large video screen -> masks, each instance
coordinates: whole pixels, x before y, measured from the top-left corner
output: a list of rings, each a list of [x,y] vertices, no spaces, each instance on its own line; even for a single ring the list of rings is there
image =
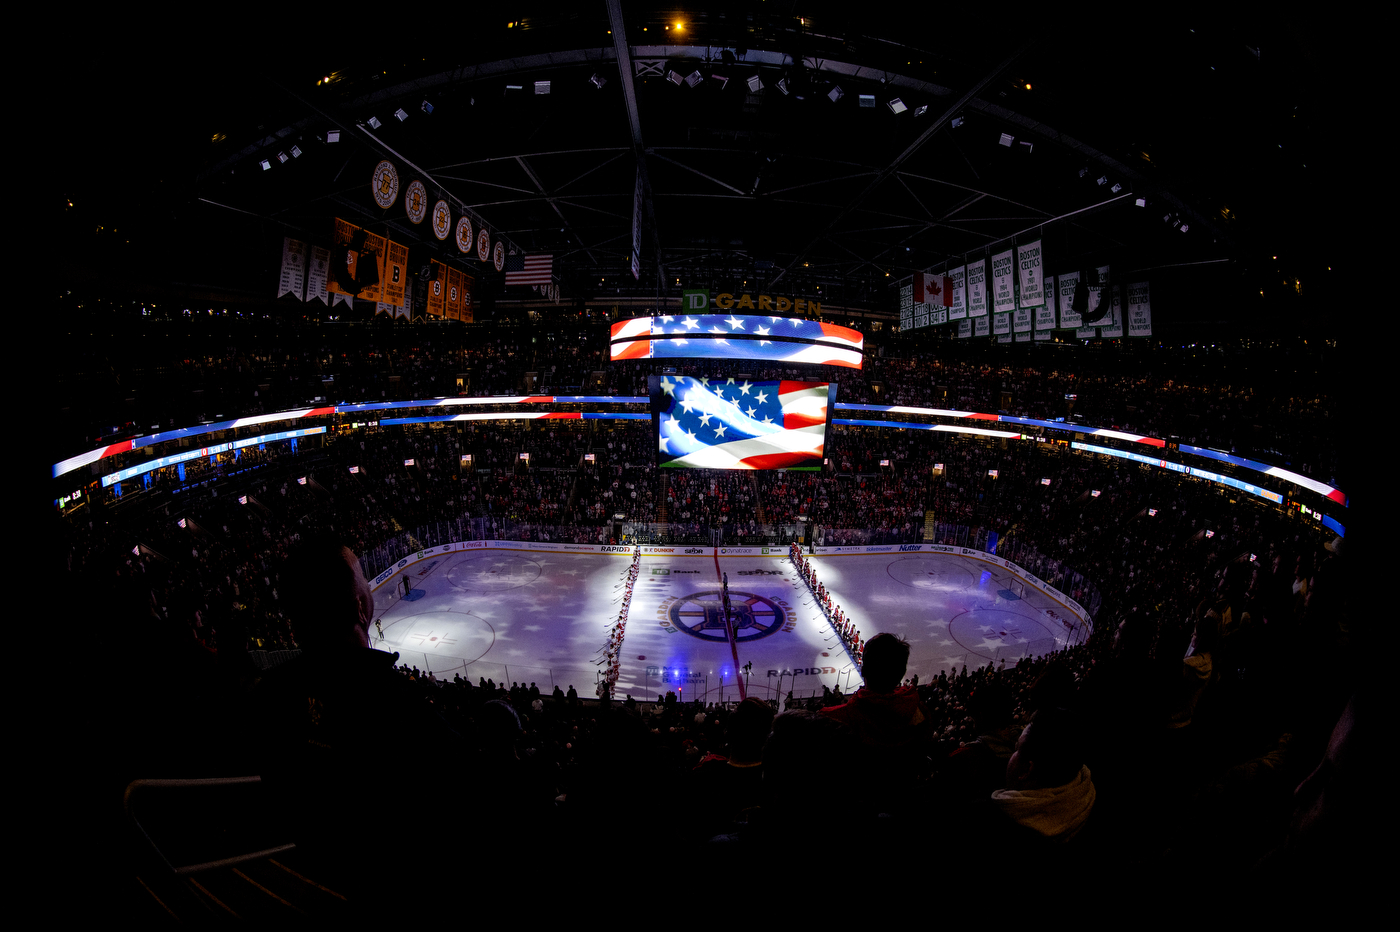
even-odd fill
[[[612,324],[610,361],[663,358],[718,358],[841,366],[860,369],[863,363],[863,335],[860,331],[825,322],[773,316],[700,314],[636,318]]]
[[[836,384],[782,380],[712,379],[673,375],[649,376],[652,415],[655,423],[659,466],[681,468],[744,469],[821,469],[829,420],[835,402]]]

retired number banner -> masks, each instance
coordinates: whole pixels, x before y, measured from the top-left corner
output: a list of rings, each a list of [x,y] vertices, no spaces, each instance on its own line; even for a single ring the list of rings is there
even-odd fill
[[[408,251],[407,247],[392,241],[387,241],[386,273],[383,288],[383,302],[398,308],[404,305],[405,283],[407,275]]]
[[[992,256],[992,308],[994,312],[1010,313],[1016,308],[1015,286],[1015,266],[1014,251],[1009,250]]]
[[[305,283],[305,275],[307,252],[307,244],[284,236],[282,260],[277,298],[290,293],[298,300],[302,302]]]
[[[973,318],[986,316],[988,312],[988,305],[986,283],[986,259],[970,263],[966,267],[966,275],[968,302],[968,316]]]

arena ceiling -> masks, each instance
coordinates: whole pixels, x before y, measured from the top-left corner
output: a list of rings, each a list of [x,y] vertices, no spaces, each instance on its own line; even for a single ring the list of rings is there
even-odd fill
[[[282,235],[327,239],[332,218],[342,217],[408,244],[412,262],[460,254],[406,217],[402,201],[383,211],[369,197],[372,167],[384,157],[396,163],[404,187],[415,178],[523,253],[552,252],[565,299],[618,294],[644,298],[686,287],[818,295],[835,305],[892,308],[891,284],[911,271],[1043,234],[1049,271],[1110,263],[1120,270],[1254,268],[1263,281],[1294,277],[1273,254],[1319,266],[1331,258],[1310,251],[1327,226],[1327,145],[1309,130],[1327,101],[1319,75],[1327,60],[1315,37],[1286,28],[1177,18],[1111,25],[1040,16],[1005,20],[833,3],[728,3],[700,9],[592,0],[568,5],[524,4],[416,25],[391,42],[363,27],[346,40],[281,45],[263,56],[207,45],[158,57],[96,55],[94,70],[69,74],[87,105],[59,159],[73,162],[64,180],[70,228],[104,243],[98,258],[128,257],[107,274],[132,278],[158,240],[160,275],[236,291],[269,292]],[[640,278],[630,275],[633,201],[640,173],[643,219]]]

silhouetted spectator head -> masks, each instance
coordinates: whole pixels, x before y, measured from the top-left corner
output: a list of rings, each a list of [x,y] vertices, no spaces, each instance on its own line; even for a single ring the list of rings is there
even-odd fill
[[[888,693],[897,689],[905,674],[911,646],[902,638],[892,633],[880,633],[869,639],[863,651],[862,675],[867,687],[873,692]]]
[[[979,733],[986,734],[1002,729],[1012,724],[1014,709],[1014,699],[1009,688],[997,682],[988,682],[978,687],[969,699],[968,707],[975,720]]]
[[[509,703],[501,700],[492,700],[483,705],[477,717],[482,744],[488,748],[501,749],[512,746],[523,730],[518,714]]]
[[[828,717],[804,710],[790,710],[777,715],[772,721],[772,730],[762,750],[764,794],[769,804],[780,810],[811,815],[820,815],[821,800],[829,794],[829,786],[812,776],[829,769],[834,761],[846,760],[850,741],[848,728]]]
[[[281,575],[287,608],[299,645],[304,648],[318,650],[369,647],[368,631],[373,617],[373,596],[357,558],[336,534],[325,532],[317,532],[304,535],[290,550]]]
[[[726,742],[729,758],[739,763],[754,763],[761,760],[764,745],[775,717],[775,712],[767,703],[755,697],[748,697],[729,716],[726,729]]]
[[[1071,782],[1079,772],[1084,762],[1080,730],[1074,716],[1060,709],[1047,709],[1037,713],[1033,720],[1026,726],[1017,742],[1016,749],[1007,765],[1007,787],[1011,789],[1035,789],[1062,786]]]
[[[1029,692],[1029,701],[1031,708],[1037,711],[1045,709],[1064,708],[1069,706],[1076,692],[1076,685],[1073,673],[1058,659],[1052,661],[1031,686]]]

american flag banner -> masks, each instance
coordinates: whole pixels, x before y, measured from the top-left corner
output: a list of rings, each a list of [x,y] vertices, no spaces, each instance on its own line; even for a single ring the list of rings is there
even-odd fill
[[[756,381],[665,375],[651,380],[653,409],[659,412],[658,435],[659,466],[730,469],[821,468],[831,387],[829,383],[780,380]]]
[[[505,257],[505,285],[546,285],[550,283],[552,274],[552,254],[534,255],[513,254]]]

